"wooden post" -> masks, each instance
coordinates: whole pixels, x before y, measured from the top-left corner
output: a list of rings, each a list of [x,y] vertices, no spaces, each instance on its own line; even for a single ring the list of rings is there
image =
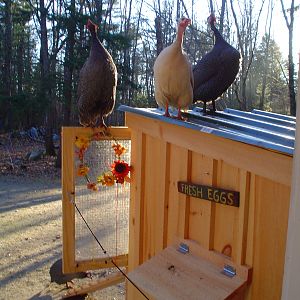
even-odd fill
[[[299,252],[300,254],[300,237],[299,233],[300,223],[300,180],[299,182],[300,174],[300,123],[299,119],[300,115],[300,94],[298,90],[297,103],[297,111],[296,134],[294,155],[293,162],[292,182],[291,189],[291,194],[289,214],[288,230],[287,239],[285,259],[285,264],[283,284],[282,297],[283,300],[298,299],[300,292],[300,281],[299,277],[300,263]],[[298,86],[300,86],[300,79],[299,75],[300,69],[300,65],[299,63],[298,81]],[[300,55],[299,57],[299,61],[300,63]]]

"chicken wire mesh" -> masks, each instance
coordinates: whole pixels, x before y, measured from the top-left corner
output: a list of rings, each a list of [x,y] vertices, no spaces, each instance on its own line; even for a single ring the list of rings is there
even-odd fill
[[[124,185],[118,184],[109,187],[101,185],[99,191],[93,191],[86,188],[86,178],[77,176],[75,182],[75,196],[77,206],[103,247],[108,253],[105,255],[88,229],[78,212],[75,215],[75,259],[79,260],[103,258],[108,256],[116,256],[128,253],[129,215],[129,208],[130,186],[127,182]],[[93,183],[104,172],[110,171],[110,166],[116,159],[112,145],[116,142],[108,140],[102,141],[93,141],[85,153],[84,158],[86,164],[90,167],[89,176]],[[120,140],[117,142],[121,144],[128,150],[120,158],[130,164],[130,152],[131,140]]]

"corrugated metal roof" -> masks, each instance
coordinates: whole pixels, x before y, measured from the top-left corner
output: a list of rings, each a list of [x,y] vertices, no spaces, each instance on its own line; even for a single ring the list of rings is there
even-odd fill
[[[231,109],[226,109],[223,111],[219,111],[214,114],[209,114],[203,115],[201,108],[197,107],[182,114],[188,121],[181,121],[163,116],[163,112],[161,109],[145,108],[135,108],[121,105],[118,110],[134,113],[166,122],[212,134],[226,138],[249,144],[275,151],[281,152],[289,155],[293,155],[294,148],[296,121],[295,117],[283,115],[257,110],[251,112],[247,112]]]

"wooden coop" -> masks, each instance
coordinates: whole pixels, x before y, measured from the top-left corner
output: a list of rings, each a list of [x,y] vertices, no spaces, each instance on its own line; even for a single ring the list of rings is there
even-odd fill
[[[128,248],[113,255],[114,261],[121,267],[127,267],[129,280],[136,284],[127,283],[126,299],[131,300],[154,299],[160,300],[227,299],[277,300],[281,298],[290,196],[295,129],[295,118],[255,110],[250,113],[230,109],[211,115],[205,115],[197,108],[184,114],[186,122],[164,117],[159,109],[146,109],[121,106],[120,110],[126,112],[126,128],[113,128],[109,130],[116,139],[131,140],[130,162],[133,167],[128,202],[130,197],[128,225],[129,231]],[[103,255],[92,257],[77,255],[78,247],[76,240],[76,213],[73,203],[77,201],[74,148],[75,136],[94,133],[91,128],[63,128],[63,250],[64,272],[75,272],[112,266]],[[116,276],[94,285],[95,289],[120,282],[123,276]],[[111,139],[103,136],[102,140]]]
[[[129,277],[150,299],[234,299],[273,300],[281,298],[289,207],[293,152],[295,133],[295,118],[259,111],[243,112],[230,109],[211,115],[204,116],[198,108],[185,114],[187,123],[162,116],[162,112],[155,109],[134,108],[123,106],[119,109],[126,112],[126,125],[131,129],[131,162],[134,167],[131,186],[130,218],[128,267]],[[127,288],[127,300],[137,300],[146,298],[129,282]]]

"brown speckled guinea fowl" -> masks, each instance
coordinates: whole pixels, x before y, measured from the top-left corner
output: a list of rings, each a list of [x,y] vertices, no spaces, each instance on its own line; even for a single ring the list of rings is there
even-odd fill
[[[117,80],[117,69],[111,56],[101,43],[97,36],[97,30],[98,26],[89,19],[86,26],[91,33],[91,47],[89,56],[80,72],[78,88],[78,102],[79,120],[80,124],[86,127],[106,127],[103,118],[110,114],[114,107],[115,103]]]

